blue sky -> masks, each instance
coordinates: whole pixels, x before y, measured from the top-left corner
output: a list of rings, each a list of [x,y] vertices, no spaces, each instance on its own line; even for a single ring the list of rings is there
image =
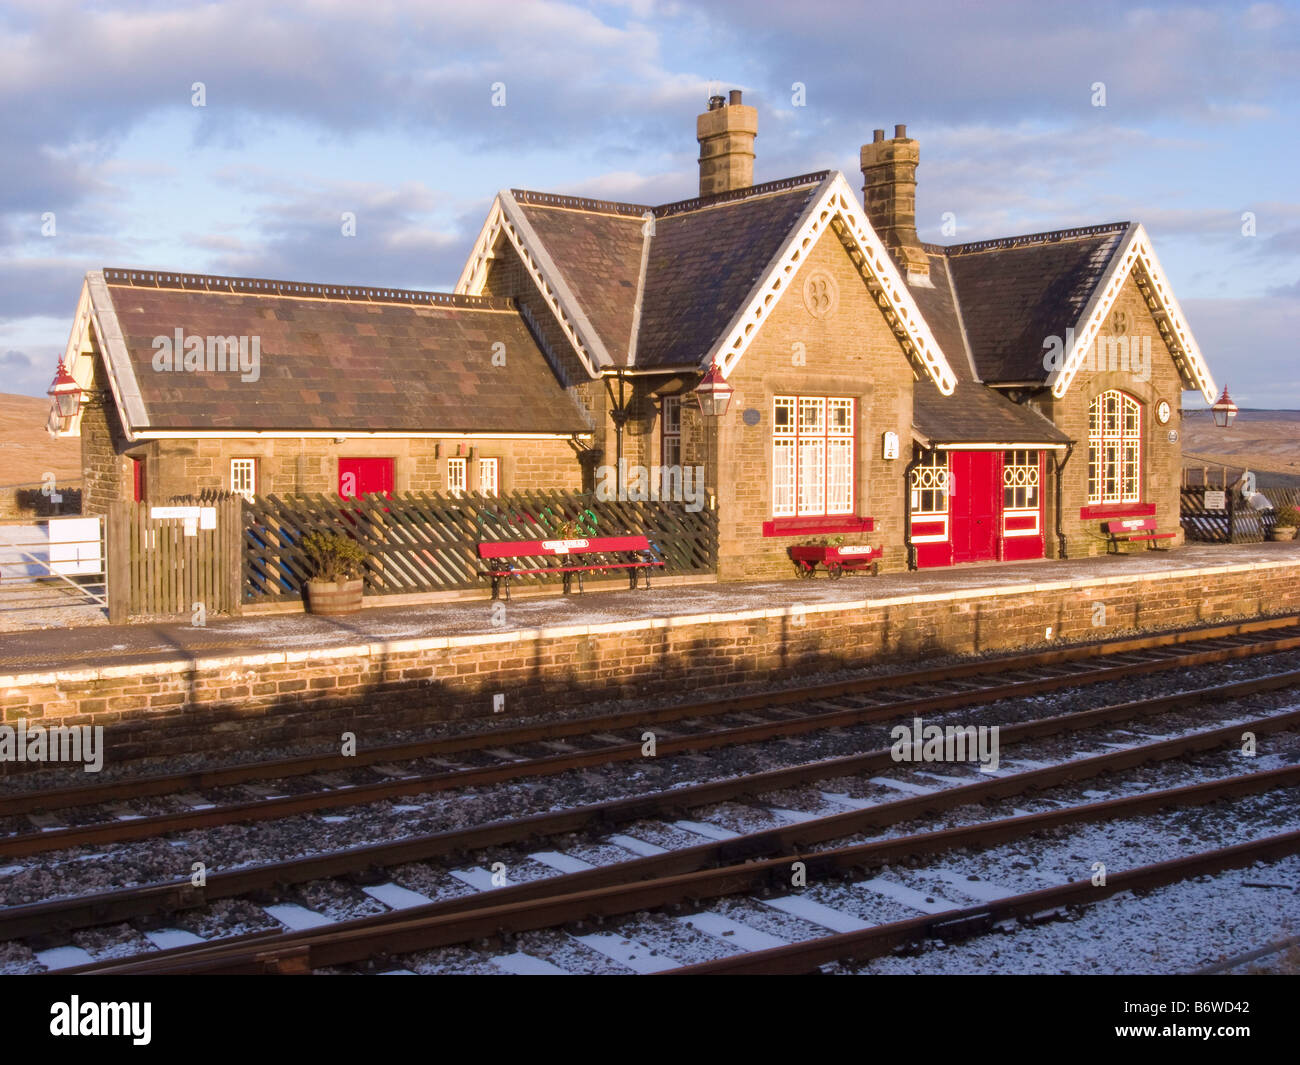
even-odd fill
[[[397,0],[221,0],[217,3],[0,0],[0,391],[43,394],[65,343],[85,270],[121,266],[415,288],[450,289],[498,187],[523,187],[656,204],[697,194],[695,119],[710,93],[739,87],[760,113],[755,181],[835,167],[860,186],[856,152],[873,130],[904,122],[921,147],[917,209],[921,238],[947,244],[1121,219],[1144,222],[1214,375],[1242,406],[1300,408],[1300,8],[1293,4],[907,3],[593,3]],[[356,237],[342,236],[342,213],[356,213]],[[940,234],[943,213],[956,215],[956,236]],[[205,106],[194,107],[193,83],[204,83]],[[793,85],[803,83],[806,106],[794,106]],[[496,83],[504,84],[505,106],[492,106]]]

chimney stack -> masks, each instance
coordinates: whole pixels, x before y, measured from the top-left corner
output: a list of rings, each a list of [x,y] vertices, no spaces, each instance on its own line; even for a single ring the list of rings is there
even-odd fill
[[[882,129],[873,130],[873,141],[860,147],[860,164],[864,179],[864,207],[872,226],[884,244],[891,252],[908,281],[929,279],[929,261],[917,235],[915,217],[916,168],[919,162],[919,146],[917,141],[907,137],[906,125],[895,125],[894,139],[886,140]]]
[[[751,186],[753,182],[754,141],[757,129],[757,113],[755,108],[742,104],[742,91],[731,89],[729,102],[719,95],[710,97],[707,111],[697,117],[697,137],[700,147],[699,165],[700,197],[706,197]]]

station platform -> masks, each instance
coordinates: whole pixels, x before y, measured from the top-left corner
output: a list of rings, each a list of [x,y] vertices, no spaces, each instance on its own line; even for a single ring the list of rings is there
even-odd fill
[[[1276,569],[1279,582],[1290,565],[1292,586],[1300,575],[1300,542],[1247,545],[1191,544],[1168,552],[1148,551],[1075,560],[984,563],[875,576],[868,575],[744,583],[659,584],[647,590],[590,590],[584,594],[517,597],[510,603],[493,604],[485,593],[481,601],[395,606],[375,605],[347,618],[328,618],[302,614],[278,614],[212,619],[203,628],[181,623],[81,627],[0,633],[0,685],[17,683],[20,675],[115,672],[131,666],[233,663],[271,653],[343,656],[405,650],[635,631],[640,628],[731,622],[759,614],[789,616],[866,611],[876,613],[913,604],[1100,589],[1109,584],[1191,579]]]

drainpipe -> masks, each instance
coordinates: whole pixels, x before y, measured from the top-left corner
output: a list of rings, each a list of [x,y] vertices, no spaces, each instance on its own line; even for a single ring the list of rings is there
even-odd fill
[[[616,400],[607,376],[605,380],[606,387],[613,405],[609,415],[614,423],[616,434],[616,497],[622,499],[624,494],[623,475],[623,432],[630,415],[624,391],[625,383],[624,373],[620,369],[617,373],[618,387],[618,395]]]
[[[1058,540],[1059,558],[1064,559],[1068,558],[1066,537],[1063,530],[1063,495],[1062,488],[1064,467],[1072,455],[1074,443],[1067,444],[1064,459],[1055,458],[1058,453],[1054,452],[1054,459],[1056,494],[1056,533]]]
[[[910,499],[911,487],[911,474],[919,466],[922,456],[914,448],[914,457],[905,468],[904,479],[905,504],[904,511],[905,544],[908,558],[907,563],[909,571],[914,571],[918,568],[916,558],[916,551],[915,546],[912,542],[912,529]]]

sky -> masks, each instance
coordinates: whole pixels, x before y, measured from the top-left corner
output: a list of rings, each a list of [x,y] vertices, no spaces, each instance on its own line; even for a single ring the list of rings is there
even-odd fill
[[[657,205],[698,194],[696,119],[711,94],[738,88],[759,113],[755,182],[838,168],[859,188],[858,147],[901,122],[920,145],[916,215],[921,239],[946,244],[1130,219],[1144,224],[1212,373],[1242,407],[1300,408],[1300,5],[1288,3],[863,2],[762,0],[741,3],[365,0],[69,2],[65,0],[0,0],[0,390],[43,396],[66,344],[85,271],[121,267],[450,291],[498,189],[518,187]]]

